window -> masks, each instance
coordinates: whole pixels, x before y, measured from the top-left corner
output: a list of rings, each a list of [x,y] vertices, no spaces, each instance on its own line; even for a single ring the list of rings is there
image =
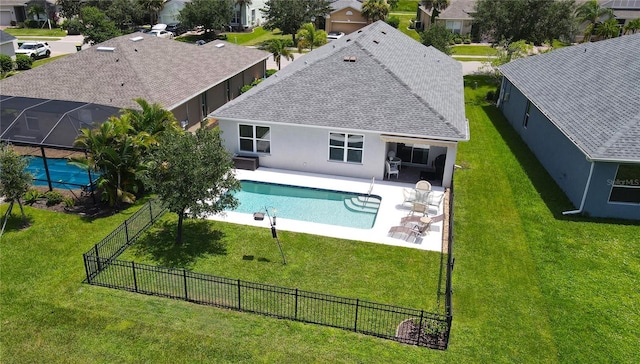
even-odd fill
[[[265,126],[247,125],[239,124],[239,141],[241,151],[257,153],[270,153],[270,128]]]
[[[640,164],[620,164],[616,176],[615,180],[610,180],[608,181],[612,188],[609,199],[609,202],[616,202],[640,204]]]
[[[523,123],[523,127],[526,128],[527,128],[529,119],[531,106],[531,103],[528,99],[527,101],[526,110],[524,119]]]
[[[253,26],[256,20],[256,10],[254,9],[252,9],[251,16],[251,23]]]
[[[329,136],[329,160],[336,161],[358,163],[362,163],[364,136],[355,134],[337,133],[332,132]]]
[[[447,20],[446,23],[446,28],[455,34],[461,34],[462,26],[462,22],[460,21]]]

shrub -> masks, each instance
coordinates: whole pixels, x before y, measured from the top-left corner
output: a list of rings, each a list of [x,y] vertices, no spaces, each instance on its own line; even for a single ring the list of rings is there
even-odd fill
[[[29,56],[22,54],[18,54],[17,56],[16,54],[16,59],[15,63],[18,70],[27,70],[32,68],[33,61]]]
[[[11,71],[12,70],[13,70],[14,65],[13,61],[10,56],[1,53],[0,58],[0,70],[2,73],[6,73]]]
[[[73,208],[75,205],[75,199],[71,197],[65,197],[63,200],[63,202],[66,208]]]
[[[39,24],[38,21],[31,19],[27,19],[29,20],[25,20],[24,24],[26,28],[39,28]]]
[[[399,17],[395,16],[391,16],[386,19],[386,23],[393,27],[397,29],[399,27],[400,21]]]
[[[14,27],[18,24],[17,23],[15,20],[11,20],[10,23],[11,26]]]
[[[62,202],[64,197],[63,196],[60,192],[54,191],[48,191],[44,196],[46,200],[46,204],[47,206],[51,206],[56,205]]]
[[[84,30],[84,27],[82,23],[81,23],[79,19],[73,19],[71,20],[66,20],[62,23],[61,28],[67,31],[67,35],[80,35],[82,30]]]
[[[491,90],[487,92],[486,99],[487,101],[491,101],[496,102],[498,98],[499,94],[495,91]]]
[[[267,69],[266,72],[266,77],[269,77],[274,74],[279,70],[276,69]]]
[[[30,189],[25,193],[24,198],[25,204],[30,205],[34,204],[39,199],[43,196],[38,190],[34,189]]]
[[[242,86],[242,87],[240,91],[242,92],[240,93],[244,93],[251,89],[254,86],[250,85],[246,85]]]

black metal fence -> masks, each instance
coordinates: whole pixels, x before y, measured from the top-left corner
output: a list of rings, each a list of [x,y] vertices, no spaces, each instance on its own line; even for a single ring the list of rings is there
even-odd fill
[[[420,346],[443,350],[447,348],[452,318],[451,314],[440,314],[420,310],[306,291],[297,289],[257,283],[198,273],[185,270],[161,267],[115,259],[147,229],[164,211],[158,203],[152,201],[85,254],[84,261],[88,284],[124,290],[247,312],[344,329],[364,334]],[[450,292],[450,279],[448,273],[446,291]]]

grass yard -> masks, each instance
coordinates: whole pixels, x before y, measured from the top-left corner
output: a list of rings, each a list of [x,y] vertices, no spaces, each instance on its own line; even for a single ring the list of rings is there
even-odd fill
[[[58,28],[50,29],[44,29],[22,28],[6,28],[3,30],[7,33],[12,35],[21,40],[26,39],[31,39],[28,37],[49,37],[48,40],[53,40],[61,38],[67,35],[66,31]],[[41,38],[37,38],[40,40]]]
[[[495,56],[498,54],[496,49],[492,47],[484,45],[456,45],[451,47],[452,55],[480,56]]]
[[[382,363],[637,363],[640,337],[640,250],[640,225],[629,223],[561,215],[573,207],[494,107],[483,100],[488,90],[496,87],[487,77],[469,76],[464,79],[470,87],[477,81],[479,88],[466,87],[466,113],[470,121],[471,141],[460,145],[457,164],[464,167],[456,171],[455,227],[454,316],[449,350],[443,352],[410,346],[341,330],[214,308],[82,284],[84,270],[81,255],[131,214],[134,208],[112,217],[90,221],[75,216],[25,208],[34,223],[29,229],[17,230],[17,217],[13,218],[0,242],[0,356],[3,362],[66,363],[184,363]],[[387,267],[412,256],[367,244],[281,232],[281,236],[290,266],[281,267],[279,252],[268,230],[216,223],[212,227],[223,235],[208,246],[211,265],[204,267],[203,248],[192,244],[193,253],[180,256],[161,246],[139,250],[140,259],[167,257],[184,266],[240,275],[250,278],[308,284],[296,274],[312,275],[311,269],[321,270],[313,285],[337,292],[344,288],[331,282],[348,273],[350,263],[362,267],[362,261],[369,261],[357,278],[368,281],[373,293],[361,292],[348,296],[386,295],[374,285],[395,283]],[[423,257],[403,264],[434,264]],[[245,254],[253,254],[256,260],[242,261]],[[2,204],[0,212],[3,216],[8,205]],[[391,255],[381,262],[380,253]]]

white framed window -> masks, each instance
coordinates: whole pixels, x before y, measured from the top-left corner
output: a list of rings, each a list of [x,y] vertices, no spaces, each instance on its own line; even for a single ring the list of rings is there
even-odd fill
[[[260,153],[270,153],[270,127],[244,124],[239,124],[239,142],[240,150],[245,152]]]
[[[334,161],[357,163],[362,163],[364,140],[364,135],[333,132],[329,132],[329,160]]]
[[[615,179],[607,181],[612,186],[609,198],[609,202],[623,203],[640,204],[640,164],[619,164]]]
[[[461,34],[462,26],[462,21],[448,20],[446,22],[446,28],[455,34]]]

